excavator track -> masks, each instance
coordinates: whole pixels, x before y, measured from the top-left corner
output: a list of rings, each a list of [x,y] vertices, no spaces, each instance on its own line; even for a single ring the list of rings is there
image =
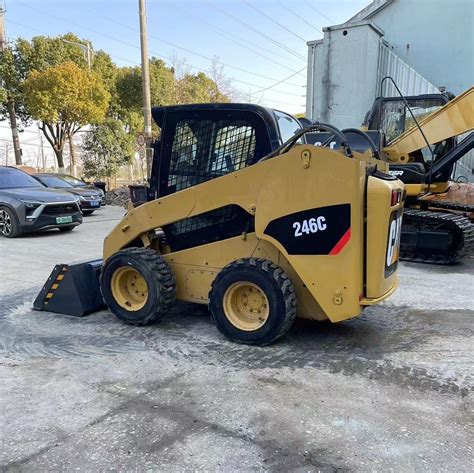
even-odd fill
[[[474,226],[468,218],[458,214],[427,211],[412,209],[406,209],[404,213],[401,240],[400,259],[407,261],[446,265],[453,264],[474,253]]]

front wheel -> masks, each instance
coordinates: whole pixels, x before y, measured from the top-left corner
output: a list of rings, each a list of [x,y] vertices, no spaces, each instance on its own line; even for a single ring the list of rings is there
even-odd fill
[[[0,207],[0,234],[8,238],[14,238],[22,234],[21,232],[16,215],[12,210],[6,207]]]
[[[296,316],[296,296],[292,282],[283,270],[267,259],[246,258],[235,261],[223,268],[214,281],[209,295],[211,315],[218,329],[228,338],[236,342],[255,345],[268,345],[280,338],[288,332]]]
[[[151,249],[143,248],[128,248],[120,251],[109,258],[104,265],[100,278],[102,294],[105,302],[109,308],[118,318],[126,323],[134,325],[144,325],[156,321],[170,310],[176,296],[176,288],[175,279],[169,266],[162,256]]]
[[[82,210],[82,214],[85,216],[88,216],[93,214],[94,210]]]

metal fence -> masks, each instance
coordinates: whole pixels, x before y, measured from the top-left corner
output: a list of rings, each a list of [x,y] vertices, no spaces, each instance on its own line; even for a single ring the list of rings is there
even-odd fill
[[[380,41],[377,77],[377,82],[379,85],[385,76],[391,76],[401,90],[404,95],[416,95],[432,93],[439,93],[438,88],[431,83],[397,56],[386,44]],[[383,85],[382,95],[390,97],[399,95],[391,81],[385,81]],[[376,91],[376,96],[380,96],[380,89]]]

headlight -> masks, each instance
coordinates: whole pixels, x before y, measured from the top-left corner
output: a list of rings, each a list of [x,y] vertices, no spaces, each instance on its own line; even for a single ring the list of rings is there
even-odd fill
[[[36,202],[24,201],[24,204],[27,209],[35,209],[41,205],[41,203]]]
[[[85,202],[87,199],[83,196],[81,194],[80,199],[80,201],[83,202]]]

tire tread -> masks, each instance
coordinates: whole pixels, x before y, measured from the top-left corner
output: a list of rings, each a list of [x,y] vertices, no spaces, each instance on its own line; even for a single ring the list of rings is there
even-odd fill
[[[259,269],[275,280],[283,297],[285,308],[285,318],[284,322],[276,333],[269,339],[258,345],[267,345],[271,344],[286,334],[293,323],[297,313],[296,306],[296,296],[293,284],[286,273],[272,261],[261,258],[252,258],[243,258],[230,263],[223,268],[219,274],[214,280],[211,286],[211,290],[209,294],[209,298],[213,297],[214,287],[219,278],[219,275],[238,269],[245,268]],[[211,318],[215,321],[211,310]],[[238,342],[240,340],[233,340]]]

